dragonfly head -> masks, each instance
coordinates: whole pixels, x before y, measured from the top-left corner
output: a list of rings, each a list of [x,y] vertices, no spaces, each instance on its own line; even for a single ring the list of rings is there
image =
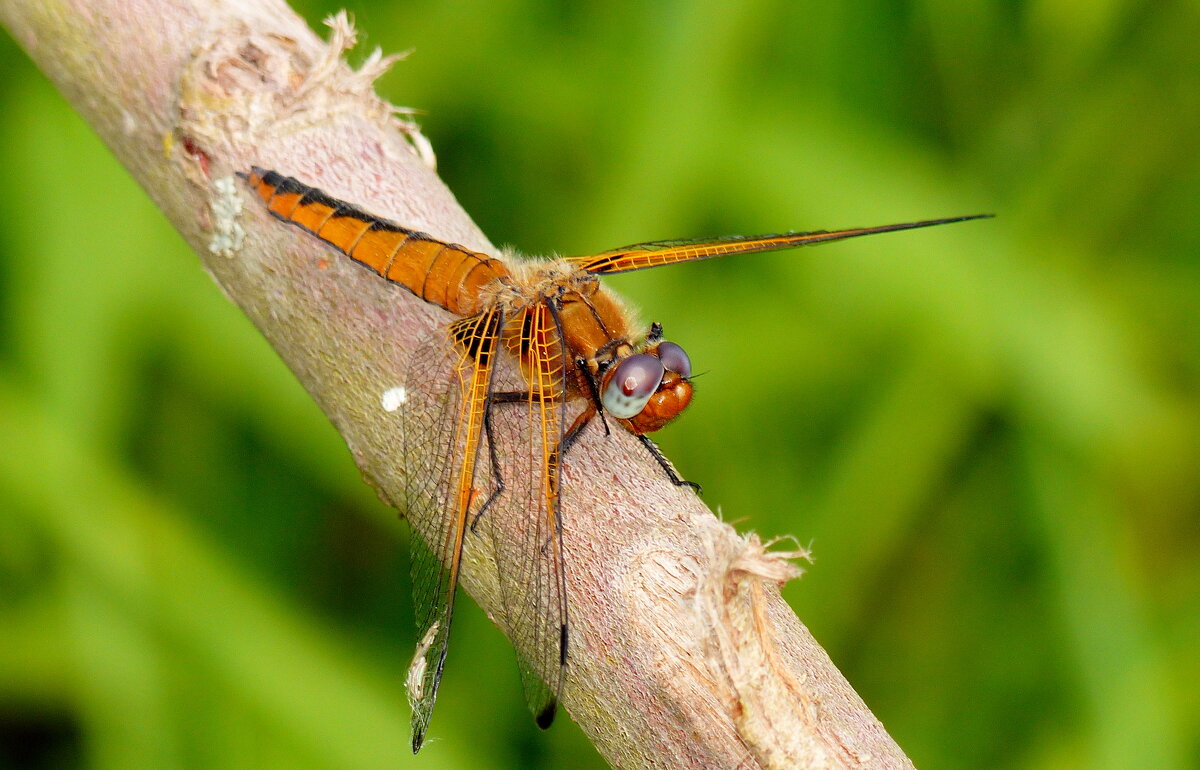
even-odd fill
[[[690,381],[691,363],[686,353],[678,344],[651,337],[652,344],[641,352],[630,355],[615,362],[604,374],[600,387],[602,405],[613,417],[626,421],[632,430],[639,435],[659,430],[675,418],[691,401],[693,389]]]

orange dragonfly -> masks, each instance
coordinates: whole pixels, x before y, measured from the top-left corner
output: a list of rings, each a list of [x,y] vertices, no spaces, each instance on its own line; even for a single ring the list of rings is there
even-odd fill
[[[619,301],[602,287],[597,277],[729,255],[768,251],[981,218],[977,215],[843,230],[639,243],[590,256],[526,262],[476,252],[383,219],[277,172],[256,167],[242,176],[274,216],[309,232],[378,275],[458,317],[413,353],[405,379],[404,458],[410,462],[406,507],[413,532],[413,594],[419,632],[423,634],[407,678],[415,754],[423,743],[444,666],[464,543],[470,534],[490,537],[504,600],[498,620],[517,648],[533,656],[520,662],[526,698],[539,726],[548,727],[555,715],[568,659],[569,625],[563,544],[561,470],[563,460],[588,423],[599,416],[607,430],[610,421],[636,436],[675,485],[700,487],[680,478],[648,434],[665,426],[684,410],[692,398],[691,362],[681,346],[663,339],[659,323],[638,331]],[[529,450],[501,458],[492,437],[511,430]]]

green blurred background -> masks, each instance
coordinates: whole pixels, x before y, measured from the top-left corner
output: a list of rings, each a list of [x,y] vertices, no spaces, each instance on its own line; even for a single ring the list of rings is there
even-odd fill
[[[1200,15],[1195,2],[1111,0],[634,3],[629,1],[428,3],[351,1],[367,49],[416,50],[379,87],[392,102],[420,108],[444,178],[492,240],[532,252],[585,253],[644,239],[849,226],[994,210],[998,219],[791,252],[685,266],[616,279],[613,283],[689,350],[701,377],[694,406],[660,441],[685,475],[704,484],[706,502],[741,529],[811,541],[817,562],[784,593],[859,692],[919,767],[1170,768],[1200,765]],[[431,768],[602,767],[603,762],[568,718],[543,735],[530,724],[509,645],[470,601],[462,603],[430,745],[411,759],[402,678],[413,648],[404,526],[363,485],[336,433],[138,188],[7,37],[0,36],[0,177],[6,200],[0,246],[0,765],[19,767],[391,767],[414,761]],[[306,0],[298,8],[315,25],[338,4]]]

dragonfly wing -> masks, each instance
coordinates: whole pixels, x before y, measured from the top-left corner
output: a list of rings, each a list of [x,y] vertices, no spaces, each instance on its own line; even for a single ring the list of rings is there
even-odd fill
[[[608,275],[679,263],[747,253],[779,250],[882,233],[927,227],[987,217],[992,215],[972,215],[966,216],[833,231],[821,231],[698,239],[648,242],[627,246],[590,256],[570,258],[571,263],[592,274]]]
[[[516,403],[495,404],[492,415],[494,429],[514,438],[501,462],[505,493],[481,515],[478,525],[492,540],[501,591],[501,624],[518,651],[525,696],[539,726],[548,727],[555,714],[564,678],[568,640],[568,623],[560,489],[561,465],[559,451],[565,417],[564,356],[560,333],[550,308],[543,303],[526,309],[510,323],[519,342],[527,391]]]
[[[433,710],[445,660],[468,516],[479,497],[484,474],[480,463],[484,418],[502,323],[500,310],[494,310],[455,322],[416,352],[408,369],[403,439],[408,485],[405,502],[411,527],[414,608],[419,632],[423,635],[408,673],[407,686],[412,710],[412,751],[419,751]]]

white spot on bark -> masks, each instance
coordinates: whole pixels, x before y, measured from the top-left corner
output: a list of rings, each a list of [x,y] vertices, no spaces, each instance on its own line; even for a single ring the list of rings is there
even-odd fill
[[[236,182],[231,175],[213,180],[214,194],[210,201],[210,209],[212,217],[213,234],[208,247],[211,252],[220,256],[231,257],[241,248],[245,237],[245,231],[237,220],[243,208],[242,198],[238,193]]]
[[[385,391],[381,397],[381,402],[384,409],[389,412],[393,412],[408,401],[407,389],[403,386],[396,386]]]

